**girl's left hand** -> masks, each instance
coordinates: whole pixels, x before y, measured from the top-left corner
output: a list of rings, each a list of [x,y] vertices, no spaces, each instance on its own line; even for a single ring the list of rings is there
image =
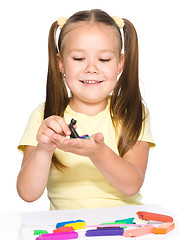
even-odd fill
[[[73,138],[75,139],[68,139],[58,134],[54,134],[51,139],[57,146],[57,148],[66,152],[70,152],[78,155],[90,157],[94,155],[98,150],[99,152],[104,144],[104,137],[102,133],[96,133],[89,138],[87,139]]]

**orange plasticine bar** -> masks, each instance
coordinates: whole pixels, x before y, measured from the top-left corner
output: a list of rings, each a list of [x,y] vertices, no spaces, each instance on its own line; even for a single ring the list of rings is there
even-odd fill
[[[146,227],[141,227],[133,229],[127,230],[123,233],[123,236],[126,237],[136,237],[146,235],[152,233],[153,233],[154,226],[144,226]]]
[[[153,233],[156,234],[165,234],[174,229],[175,225],[173,222],[169,222],[167,223],[163,223],[156,227],[154,227]]]
[[[140,211],[136,213],[140,219],[147,220],[157,221],[162,222],[173,222],[173,218],[169,216],[155,213]]]

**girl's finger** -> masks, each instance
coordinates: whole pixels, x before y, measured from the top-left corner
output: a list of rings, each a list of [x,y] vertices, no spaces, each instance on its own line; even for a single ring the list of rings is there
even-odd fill
[[[45,144],[43,143],[48,144],[50,142],[50,138],[46,135],[42,133],[43,134],[37,135],[37,141],[40,143],[42,143]]]
[[[51,141],[55,143],[59,146],[62,146],[64,141],[66,138],[58,134],[53,134],[50,138]]]
[[[69,136],[71,133],[70,129],[68,125],[64,120],[65,119],[62,118],[58,119],[58,123],[61,125],[62,129],[66,136]]]
[[[50,138],[54,133],[54,132],[50,127],[49,129],[48,127],[44,129],[42,133],[43,134],[49,137]]]
[[[58,121],[55,121],[57,120],[50,118],[52,119],[48,119],[46,122],[46,127],[52,130],[53,130],[53,132],[60,134],[62,133],[62,128],[60,124],[59,125]]]
[[[70,130],[68,126],[64,120],[64,119],[58,116],[53,116],[49,118],[46,122],[46,126],[54,131],[55,133],[62,134],[64,133],[65,135],[69,135],[71,134]]]
[[[104,142],[104,137],[102,133],[98,133],[94,135],[94,139],[98,144],[99,142],[99,144]]]

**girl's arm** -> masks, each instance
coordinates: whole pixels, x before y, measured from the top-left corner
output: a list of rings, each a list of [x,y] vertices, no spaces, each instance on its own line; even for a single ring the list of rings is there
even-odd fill
[[[48,179],[49,169],[50,171],[51,160],[53,153],[54,152],[47,152],[43,150],[45,149],[41,149],[40,145],[37,145],[37,147],[30,146],[26,146],[24,151],[24,155],[21,169],[18,176],[17,183],[17,189],[19,194],[22,199],[28,202],[30,202],[34,201],[40,197],[43,193],[45,189]]]
[[[97,133],[91,137],[87,140],[77,139],[62,139],[60,135],[54,134],[52,137],[52,141],[54,141],[60,149],[80,155],[86,156],[90,158],[93,163],[109,182],[117,189],[122,193],[129,196],[135,195],[141,187],[143,183],[148,160],[149,146],[149,142],[137,141],[135,145],[122,157],[118,155],[104,143],[104,139],[103,134]]]
[[[37,199],[42,195],[45,189],[47,183],[53,154],[56,148],[56,144],[50,140],[51,136],[55,133],[62,137],[62,139],[66,139],[64,136],[71,134],[70,130],[68,126],[62,118],[57,116],[51,116],[43,121],[38,131],[37,136],[38,145],[36,147],[30,146],[26,146],[25,148],[22,166],[17,179],[17,190],[21,198],[29,202],[35,201]]]
[[[102,143],[98,151],[94,151],[96,152],[89,157],[93,163],[110,183],[115,187],[122,193],[129,196],[135,195],[141,187],[143,183],[147,166],[148,159],[149,147],[150,146],[148,142],[138,141],[122,158],[115,153],[106,145]]]

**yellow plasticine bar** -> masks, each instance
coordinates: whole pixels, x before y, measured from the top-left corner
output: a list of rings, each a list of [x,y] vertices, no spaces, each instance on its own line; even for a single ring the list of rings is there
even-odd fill
[[[75,229],[73,230],[84,229],[86,225],[86,223],[85,222],[76,222],[74,223],[66,224],[65,227],[72,227]]]
[[[173,222],[169,222],[167,223],[163,223],[158,226],[154,228],[153,233],[156,234],[165,234],[174,229],[175,225]]]

